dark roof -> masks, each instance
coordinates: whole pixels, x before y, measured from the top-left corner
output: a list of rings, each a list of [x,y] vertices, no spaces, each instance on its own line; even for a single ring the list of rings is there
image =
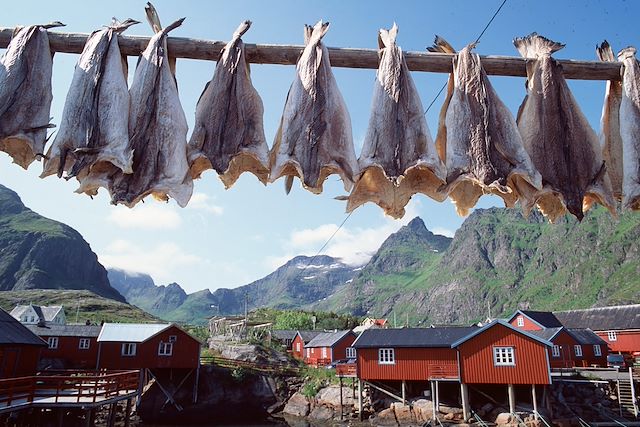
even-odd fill
[[[101,330],[101,326],[91,325],[63,325],[50,323],[46,323],[44,326],[34,325],[25,325],[32,332],[39,336],[61,336],[84,337],[98,337]]]
[[[540,311],[520,310],[518,312],[523,314],[531,319],[540,325],[545,328],[554,328],[563,326],[562,322],[551,312]]]
[[[48,345],[44,341],[28,329],[17,320],[4,310],[0,309],[0,344],[13,344],[36,345]]]
[[[304,343],[307,343],[317,336],[317,335],[321,333],[323,331],[308,331],[304,330],[302,331],[297,331],[297,332],[301,337]]]
[[[562,311],[554,312],[555,316],[568,328],[588,328],[595,331],[622,330],[629,329],[640,329],[640,304],[605,307],[576,310]]]
[[[607,343],[590,329],[586,328],[575,328],[571,329],[568,329],[568,331],[576,340],[579,344],[586,345],[606,345]]]
[[[272,330],[271,333],[272,337],[276,339],[283,340],[292,340],[294,339],[297,332],[296,330]]]
[[[349,330],[342,330],[344,331],[326,332],[322,332],[315,336],[312,340],[305,344],[305,348],[332,347],[346,336],[354,334]]]
[[[545,340],[550,341],[564,328],[562,327],[558,327],[554,328],[547,328],[539,330],[534,330],[528,331],[529,333]]]
[[[368,329],[362,332],[353,345],[353,347],[360,348],[401,347],[411,347],[415,348],[428,347],[451,347],[452,343],[478,329],[477,327],[439,327],[435,328],[414,328],[392,329]]]

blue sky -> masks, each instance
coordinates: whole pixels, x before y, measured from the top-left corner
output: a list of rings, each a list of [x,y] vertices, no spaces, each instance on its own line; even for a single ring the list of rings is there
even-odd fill
[[[291,257],[300,254],[314,255],[345,218],[344,203],[333,199],[344,192],[336,177],[329,178],[322,195],[312,195],[295,183],[291,195],[285,195],[283,180],[264,187],[252,175],[244,174],[232,189],[226,191],[212,170],[195,182],[194,196],[188,207],[182,210],[172,201],[167,204],[148,199],[133,209],[111,206],[104,190],[94,199],[73,193],[78,183],[55,178],[39,179],[41,163],[33,163],[27,172],[12,164],[4,153],[0,153],[0,182],[17,191],[27,206],[46,216],[66,223],[80,231],[104,264],[152,274],[158,285],[176,281],[189,292],[205,288],[236,287],[264,276]],[[377,48],[377,29],[399,24],[398,44],[406,51],[423,51],[438,33],[458,49],[475,40],[502,0],[437,2],[427,1],[384,2],[380,1],[252,1],[222,2],[202,1],[158,1],[154,3],[165,25],[182,16],[187,20],[171,35],[216,40],[227,40],[240,22],[249,18],[254,24],[242,39],[248,43],[275,44],[302,44],[303,25],[323,20],[332,23],[324,40],[329,47]],[[616,50],[629,45],[639,46],[637,29],[638,3],[631,1],[530,1],[508,0],[476,49],[479,54],[518,56],[511,39],[534,31],[568,45],[554,56],[561,58],[595,60],[594,46],[606,38]],[[355,264],[364,262],[389,234],[416,216],[422,217],[430,231],[451,235],[462,223],[449,200],[439,204],[419,194],[412,200],[402,221],[386,218],[378,207],[369,203],[355,211],[324,252]],[[143,22],[129,29],[128,35],[151,35],[151,30],[144,18],[144,1],[77,2],[67,1],[43,2],[24,0],[4,4],[1,25],[7,27],[60,20],[67,24],[63,31],[88,33],[109,22],[113,15],[121,19],[130,17]],[[272,142],[295,70],[294,66],[252,65],[252,79],[265,104],[264,124],[268,142]],[[375,75],[375,70],[333,69],[351,115],[357,155],[360,151],[367,126]],[[177,77],[182,105],[192,130],[196,102],[207,81],[211,78],[216,63],[208,61],[178,60]],[[59,123],[64,101],[78,55],[58,54],[54,57],[52,123]],[[598,131],[605,82],[570,81],[571,88],[593,127]],[[525,94],[524,78],[492,77],[496,90],[514,114]],[[413,76],[426,108],[446,80],[448,75],[416,72]],[[442,96],[426,115],[434,139]],[[499,199],[484,197],[477,207],[500,205]],[[137,58],[129,58],[131,78]]]

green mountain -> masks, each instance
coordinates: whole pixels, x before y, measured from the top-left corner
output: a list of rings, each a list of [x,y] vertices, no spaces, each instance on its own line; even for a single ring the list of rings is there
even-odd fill
[[[604,209],[593,209],[581,223],[568,218],[555,225],[549,224],[538,214],[532,213],[527,220],[516,210],[495,208],[484,210],[478,209],[467,218],[448,246],[443,238],[437,247],[433,235],[427,231],[421,221],[414,221],[388,238],[377,253],[350,285],[340,287],[332,297],[312,306],[317,309],[351,313],[356,315],[395,316],[403,321],[408,317],[411,324],[426,323],[467,323],[493,316],[508,314],[519,308],[555,310],[637,302],[640,298],[640,253],[637,242],[640,238],[640,215],[629,212],[614,220]]]
[[[79,233],[67,225],[45,218],[25,207],[17,194],[0,184],[0,290],[61,289],[87,290],[101,296],[124,302],[123,296],[110,286],[105,268],[99,263],[96,255]]]

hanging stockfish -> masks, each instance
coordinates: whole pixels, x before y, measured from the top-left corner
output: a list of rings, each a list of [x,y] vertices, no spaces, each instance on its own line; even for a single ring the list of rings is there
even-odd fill
[[[296,78],[289,91],[279,129],[270,153],[271,174],[270,183],[283,176],[287,176],[286,189],[288,193],[295,176],[301,180],[304,188],[316,194],[321,194],[324,180],[331,174],[340,174],[346,192],[351,190],[357,169],[357,161],[353,144],[350,117],[332,72],[328,52],[321,40],[327,31],[329,24],[320,21],[313,27],[305,25],[305,47],[296,66],[297,71]]]
[[[479,55],[471,52],[476,43],[472,43],[461,50],[453,59],[453,72],[449,82],[447,95],[440,119],[437,141],[438,151],[445,162],[447,170],[446,186],[441,190],[452,199],[459,215],[466,216],[483,194],[493,194],[501,197],[507,207],[513,207],[518,199],[527,214],[534,205],[537,193],[542,186],[541,178],[524,148],[515,119],[494,90],[482,66]],[[453,53],[453,49],[442,37],[436,37],[435,46],[429,50]]]
[[[13,162],[26,169],[34,160],[39,159],[44,153],[44,148],[47,138],[47,129],[55,126],[49,123],[52,97],[51,79],[52,73],[52,53],[50,49],[47,29],[65,25],[57,21],[44,25],[35,25],[16,29],[4,55],[0,61],[0,150],[12,156]]]
[[[186,139],[188,128],[186,118],[180,102],[174,72],[175,62],[168,58],[166,40],[168,32],[182,25],[183,18],[162,29],[157,13],[151,4],[147,3],[146,9],[148,19],[155,32],[139,61],[130,90],[130,108],[129,131],[130,147],[133,151],[133,174],[117,172],[110,187],[113,204],[120,203],[132,207],[150,193],[159,200],[167,200],[170,196],[182,207],[186,206],[194,189],[189,171],[186,153]]]
[[[128,128],[129,108],[129,95],[127,85],[127,69],[120,52],[117,35],[138,22],[129,18],[121,23],[114,19],[110,26],[94,32],[89,37],[76,66],[72,82],[66,99],[59,131],[47,153],[44,163],[43,178],[56,173],[59,178],[66,172],[66,178],[77,177],[81,183],[81,189],[91,194],[97,193],[96,178],[114,166],[126,173],[132,173],[132,160],[133,154],[129,148]]]
[[[622,142],[622,154],[624,159],[623,168],[623,205],[625,209],[640,210],[640,67],[636,58],[636,48],[628,47],[618,52],[618,59],[624,63],[622,100],[620,106],[620,130]]]
[[[391,30],[380,29],[378,39],[380,60],[374,90],[370,120],[361,155],[358,161],[360,172],[353,190],[348,199],[347,212],[351,212],[359,206],[370,201],[376,203],[391,217],[400,218],[405,214],[404,208],[414,194],[419,192],[435,197],[441,197],[436,190],[444,183],[445,173],[444,167],[437,154],[424,114],[423,106],[400,47],[396,46],[398,28],[395,22]]]
[[[226,188],[231,187],[243,172],[252,172],[262,183],[267,184],[269,172],[269,161],[268,150],[263,127],[263,102],[251,82],[249,64],[245,59],[244,44],[240,38],[249,28],[252,21],[243,21],[234,33],[231,40],[222,51],[212,80],[208,82],[197,104],[195,127],[189,142],[189,161],[192,178],[198,178],[205,170],[213,168],[219,175]]]
[[[622,99],[622,81],[608,80],[606,86],[605,98],[602,112],[600,141],[603,151],[603,156],[611,183],[614,196],[619,202],[622,198],[623,174],[623,145],[620,132],[620,107]],[[596,52],[599,59],[604,62],[615,62],[616,60],[611,47],[606,40],[600,46],[596,46]]]
[[[580,220],[584,217],[584,213],[596,202],[606,206],[614,216],[615,209],[611,183],[607,173],[597,135],[590,126],[570,91],[563,76],[562,67],[550,54],[564,48],[563,44],[557,43],[533,33],[527,37],[514,39],[514,44],[522,56],[527,59],[527,95],[519,109],[517,122],[525,147],[535,166],[542,175],[543,187],[536,202],[540,210],[551,222],[555,222],[568,211]]]

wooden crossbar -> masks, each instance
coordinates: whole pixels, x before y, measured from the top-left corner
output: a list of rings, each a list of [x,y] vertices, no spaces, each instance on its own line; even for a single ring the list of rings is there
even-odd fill
[[[621,80],[622,64],[594,61],[562,60],[557,61],[562,65],[565,78],[585,80]],[[168,37],[167,43],[170,55],[179,58],[217,61],[226,42],[176,37]],[[295,65],[304,46],[299,45],[282,45],[250,44],[246,43],[245,48],[247,59],[250,63],[265,64]],[[329,47],[331,66],[345,68],[378,69],[378,51],[373,49],[339,48]],[[426,52],[405,52],[406,63],[411,71],[443,73],[452,73],[452,54],[430,53]],[[526,77],[526,60],[520,57],[494,56],[481,56],[481,60],[487,74],[492,75]],[[49,31],[50,48],[55,52],[70,53],[81,53],[89,34],[83,33],[66,33]],[[148,43],[151,37],[119,35],[119,44],[122,53],[129,56],[139,56]],[[7,48],[11,38],[14,28],[0,28],[0,48]]]

